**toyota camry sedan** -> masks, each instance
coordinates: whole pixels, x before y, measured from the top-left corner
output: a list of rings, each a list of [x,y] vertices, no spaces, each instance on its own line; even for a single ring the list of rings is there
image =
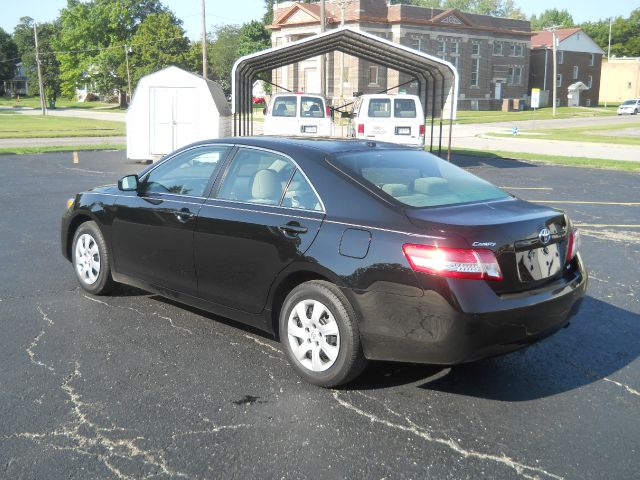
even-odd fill
[[[97,187],[70,198],[61,225],[62,254],[70,261],[81,288],[94,295],[107,295],[116,282],[133,285],[278,335],[288,359],[299,375],[313,384],[329,387],[347,383],[361,372],[369,359],[453,365],[510,352],[538,341],[567,326],[586,292],[587,274],[580,256],[578,231],[563,211],[526,202],[431,154],[398,145],[351,140],[295,139],[262,137],[221,139],[197,143],[176,151],[136,175],[124,176],[117,184]]]

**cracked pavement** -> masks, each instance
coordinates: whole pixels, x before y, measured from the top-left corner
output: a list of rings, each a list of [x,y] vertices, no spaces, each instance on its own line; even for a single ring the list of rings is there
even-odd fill
[[[80,152],[80,165],[73,165],[70,153],[0,157],[3,209],[0,221],[0,478],[17,479],[313,478],[564,479],[635,479],[640,465],[640,281],[636,275],[640,251],[640,207],[591,204],[561,204],[577,223],[590,225],[582,239],[582,252],[592,276],[587,299],[571,326],[536,346],[504,357],[452,368],[423,365],[374,363],[356,383],[340,390],[323,390],[304,383],[292,372],[277,341],[252,329],[133,288],[121,287],[110,297],[92,297],[78,288],[71,267],[59,254],[59,220],[67,198],[75,192],[138,171],[142,166],[126,161],[122,152]],[[529,200],[568,201],[640,202],[638,174],[559,167],[512,161],[462,158],[456,161],[479,175]]]

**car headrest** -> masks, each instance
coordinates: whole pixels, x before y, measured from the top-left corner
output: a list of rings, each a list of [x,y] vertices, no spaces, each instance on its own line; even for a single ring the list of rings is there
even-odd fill
[[[415,192],[427,195],[440,195],[450,193],[447,180],[439,177],[423,177],[415,179],[414,184],[414,188]]]
[[[252,197],[256,200],[268,200],[277,201],[280,193],[282,189],[277,172],[269,169],[264,169],[257,172],[256,173],[253,180],[252,189]]]
[[[391,196],[396,197],[408,194],[408,186],[403,184],[385,184],[382,186],[382,190]]]

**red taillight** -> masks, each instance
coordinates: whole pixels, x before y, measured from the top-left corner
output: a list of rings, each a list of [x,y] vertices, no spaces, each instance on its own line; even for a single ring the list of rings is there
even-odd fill
[[[425,125],[423,124],[421,124],[419,128],[419,134],[420,136],[424,136],[425,134]]]
[[[481,250],[435,247],[423,245],[404,244],[403,251],[413,269],[417,271],[448,277],[471,279],[502,280],[502,274],[495,255],[491,250]]]
[[[568,242],[567,257],[567,262],[572,260],[576,255],[580,245],[580,236],[578,230],[575,228],[573,228],[570,233]]]
[[[326,106],[325,109],[326,116],[329,117],[331,114],[331,108],[330,106]]]
[[[364,134],[364,124],[358,124],[357,130],[358,134]]]

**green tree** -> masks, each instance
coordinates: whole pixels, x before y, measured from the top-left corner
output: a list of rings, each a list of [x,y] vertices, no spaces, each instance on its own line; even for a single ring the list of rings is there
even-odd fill
[[[18,57],[18,49],[12,37],[0,27],[0,82],[5,79],[13,78],[15,65],[19,62]]]
[[[611,25],[611,56],[626,56],[635,57],[640,56],[640,8],[632,11],[628,18],[620,17],[614,18]],[[580,25],[584,32],[592,38],[603,50],[607,51],[609,35],[609,19],[593,22],[587,22]]]
[[[231,93],[231,74],[233,65],[239,56],[238,52],[240,47],[240,28],[236,25],[219,25],[214,27],[214,31],[207,49],[208,65],[210,73],[210,78],[220,84],[226,93]]]
[[[171,15],[175,24],[179,25],[179,21],[173,15],[159,0],[91,0],[85,3],[78,0],[68,0],[67,7],[61,10],[60,17],[61,32],[56,42],[56,49],[65,52],[58,55],[61,65],[62,89],[64,94],[72,96],[76,87],[83,82],[89,81],[95,84],[99,93],[110,94],[117,90],[123,91],[126,84],[125,45],[130,45],[139,27],[150,15],[164,13]]]
[[[531,25],[533,30],[541,30],[555,25],[565,27],[565,28],[574,26],[574,21],[572,16],[566,8],[561,10],[554,8],[552,9],[548,9],[541,13],[539,17],[534,14],[530,19]]]
[[[189,68],[188,55],[190,44],[189,40],[185,37],[185,32],[180,23],[173,15],[167,12],[150,14],[139,26],[131,39],[130,50],[130,67],[132,86],[133,90],[141,77],[171,65],[185,69]]]
[[[243,56],[262,50],[266,49],[271,47],[271,38],[270,33],[260,21],[252,21],[242,25],[238,32],[238,40],[239,48],[238,52],[239,56]]]
[[[61,89],[60,70],[60,63],[55,51],[54,44],[60,32],[59,23],[42,23],[37,25],[38,37],[38,49],[45,93],[45,97],[54,102],[60,94]],[[34,92],[38,92],[37,81],[37,70],[35,46],[34,31],[33,26],[35,21],[30,17],[22,17],[19,24],[15,27],[13,37],[19,53],[25,72],[30,80],[30,89]]]

